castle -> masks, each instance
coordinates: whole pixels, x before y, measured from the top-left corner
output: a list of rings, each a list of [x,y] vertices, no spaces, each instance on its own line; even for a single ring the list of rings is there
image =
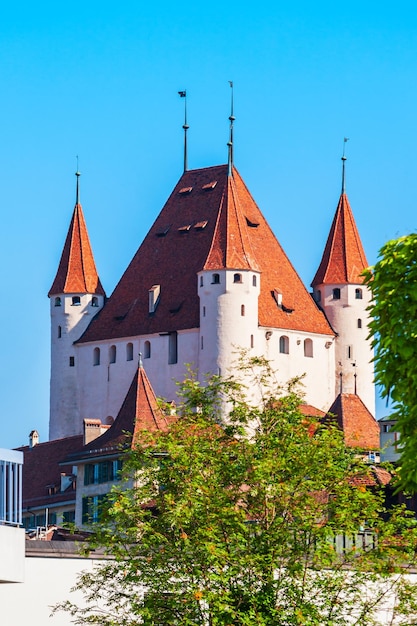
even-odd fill
[[[142,353],[144,366],[155,393],[172,402],[176,397],[176,381],[184,378],[187,364],[191,364],[201,380],[209,373],[227,374],[233,370],[237,349],[244,348],[252,355],[267,356],[282,382],[304,374],[305,403],[326,413],[341,393],[353,395],[362,406],[360,413],[375,416],[375,391],[373,381],[372,350],[367,337],[369,290],[363,283],[361,272],[368,265],[345,190],[343,161],[342,190],[321,261],[312,281],[312,295],[307,291],[233,164],[229,154],[229,164],[184,172],[110,297],[106,296],[98,275],[79,197],[79,175],[77,171],[76,203],[56,276],[49,292],[51,313],[51,365],[50,440],[82,435],[85,419],[109,426],[114,422],[137,370],[138,354]]]

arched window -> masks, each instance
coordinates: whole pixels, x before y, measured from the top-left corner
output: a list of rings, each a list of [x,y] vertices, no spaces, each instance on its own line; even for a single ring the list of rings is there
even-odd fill
[[[94,307],[98,307],[99,305],[98,301],[98,297],[94,296],[93,295],[91,302],[91,306]]]
[[[355,299],[362,299],[363,295],[362,290],[361,288],[356,288],[355,291]]]
[[[109,363],[112,364],[116,363],[116,346],[114,345],[112,345],[109,350]]]
[[[257,284],[257,279],[256,275],[253,275],[252,280],[253,287],[254,286],[258,285]]]
[[[341,291],[340,288],[334,288],[333,291],[333,299],[336,300],[340,299],[341,295]]]
[[[128,343],[126,346],[126,360],[128,361],[132,361],[133,359],[133,345],[132,343]]]
[[[305,339],[304,342],[304,356],[307,357],[313,357],[313,341],[310,339]]]
[[[241,306],[241,316],[245,316],[245,306],[243,303]]]
[[[57,307],[61,306],[61,299],[60,297],[56,297],[54,303],[55,306]]]
[[[93,351],[93,365],[95,366],[100,365],[100,348],[96,347]]]
[[[281,336],[279,339],[279,352],[283,354],[289,354],[289,338],[286,336]]]
[[[151,345],[150,341],[145,341],[144,344],[144,353],[143,355],[145,359],[150,358],[151,356]]]
[[[220,275],[217,273],[216,273],[212,275],[212,284],[219,284],[220,282]]]
[[[238,273],[235,273],[234,276],[233,282],[236,283],[242,283],[242,275]]]
[[[359,318],[357,321],[357,328],[360,329],[362,328],[362,320]]]
[[[59,324],[58,329],[58,338],[61,338],[62,336],[62,328]]]
[[[72,299],[72,304],[73,306],[77,306],[81,305],[81,300],[80,296],[73,296]]]

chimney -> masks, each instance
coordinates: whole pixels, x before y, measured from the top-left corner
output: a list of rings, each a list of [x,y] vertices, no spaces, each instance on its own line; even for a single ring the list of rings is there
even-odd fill
[[[36,430],[32,430],[29,435],[29,447],[32,448],[36,446],[39,442],[39,434]]]
[[[84,445],[86,445],[101,435],[111,427],[102,423],[100,419],[91,419],[87,418],[83,420],[83,427]]]

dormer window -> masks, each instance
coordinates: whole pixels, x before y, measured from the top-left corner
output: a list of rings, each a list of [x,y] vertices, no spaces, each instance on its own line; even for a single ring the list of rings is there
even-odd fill
[[[235,273],[234,276],[233,282],[236,283],[242,283],[242,275],[238,273]]]
[[[91,306],[94,307],[98,307],[99,305],[98,301],[98,297],[94,296],[93,295],[91,302]]]
[[[357,288],[355,290],[355,299],[362,299],[363,295],[362,290],[363,289]]]
[[[334,288],[333,291],[333,300],[339,300],[341,297],[341,292],[340,288]]]
[[[72,299],[72,305],[75,306],[80,306],[81,304],[81,300],[80,296],[73,296]]]
[[[57,307],[61,306],[61,299],[60,297],[56,297],[54,302],[54,306]]]
[[[160,285],[153,285],[149,291],[149,313],[152,314],[156,311],[157,306],[159,302],[161,288]]]
[[[220,275],[217,273],[216,273],[212,275],[212,284],[220,284]]]

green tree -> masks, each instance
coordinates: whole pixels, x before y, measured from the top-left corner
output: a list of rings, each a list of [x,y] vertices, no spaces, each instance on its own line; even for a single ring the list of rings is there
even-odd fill
[[[264,392],[261,406],[253,407],[245,399],[241,384],[214,376],[202,387],[192,376],[184,383],[181,416],[167,433],[144,433],[125,465],[126,479],[135,478],[135,488],[114,488],[95,533],[92,547],[102,546],[113,558],[83,574],[75,587],[84,593],[85,605],[81,607],[66,601],[58,607],[72,612],[76,624],[98,623],[103,626],[166,625],[236,626],[355,625],[379,624],[378,610],[389,598],[402,618],[392,624],[411,624],[417,617],[414,589],[403,575],[414,565],[417,539],[414,521],[400,508],[387,515],[384,506],[384,495],[377,486],[367,488],[372,472],[354,451],[345,447],[341,433],[331,425],[322,425],[300,412],[300,399],[292,382],[284,392],[267,384],[270,377],[267,364],[258,359],[249,363],[256,380],[250,383],[252,390],[262,380]],[[230,412],[227,427],[220,426],[225,402]]]
[[[372,292],[374,301],[370,308],[372,319],[370,329],[375,349],[375,358],[376,380],[382,387],[383,396],[394,400],[393,416],[397,421],[396,429],[401,435],[401,469],[400,476],[402,488],[417,492],[417,304],[417,233],[387,242],[380,251],[379,259],[375,266],[366,271],[365,279]]]

